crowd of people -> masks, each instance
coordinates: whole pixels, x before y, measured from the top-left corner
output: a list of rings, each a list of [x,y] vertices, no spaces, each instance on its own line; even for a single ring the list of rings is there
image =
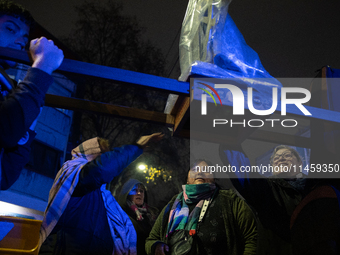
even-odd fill
[[[130,179],[122,187],[119,195],[115,198],[105,187],[148,148],[164,138],[163,133],[155,133],[150,135],[142,136],[136,143],[112,149],[108,141],[98,137],[85,141],[72,151],[72,159],[64,163],[55,178],[49,197],[40,232],[39,254],[157,254],[300,254],[340,254],[340,214],[337,189],[331,185],[309,185],[306,176],[292,172],[279,172],[272,178],[264,178],[257,173],[249,173],[239,170],[240,166],[251,165],[241,146],[220,145],[220,157],[224,164],[234,166],[237,170],[229,176],[236,191],[221,189],[217,183],[214,174],[198,170],[212,164],[206,159],[199,159],[192,163],[187,175],[187,179],[180,193],[174,196],[161,211],[148,204],[147,186],[138,180]],[[30,146],[35,136],[34,126],[43,106],[45,93],[53,81],[51,74],[59,67],[63,60],[63,52],[50,40],[42,37],[30,41],[29,53],[33,62],[23,81],[17,84],[7,76],[5,69],[15,66],[16,62],[0,59],[0,190],[6,190],[16,181],[29,158]],[[29,12],[21,6],[9,1],[0,1],[0,46],[23,51],[28,43],[30,27],[35,23]],[[290,147],[281,145],[274,149],[270,162],[272,166],[301,166],[302,160],[298,152]]]

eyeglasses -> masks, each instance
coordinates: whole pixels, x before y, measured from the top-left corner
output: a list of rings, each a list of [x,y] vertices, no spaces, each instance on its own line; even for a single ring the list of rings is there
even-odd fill
[[[286,160],[292,158],[293,156],[291,153],[287,152],[288,153],[278,154],[280,155],[275,155],[274,159],[273,157],[273,162],[275,162],[280,161],[278,160],[282,157],[280,156],[284,157],[282,158]]]

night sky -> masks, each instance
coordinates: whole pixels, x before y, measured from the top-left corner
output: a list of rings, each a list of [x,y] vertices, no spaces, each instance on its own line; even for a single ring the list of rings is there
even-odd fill
[[[340,55],[338,30],[340,26],[340,21],[338,13],[340,9],[340,0],[301,0],[297,1],[289,0],[282,1],[274,0],[241,0],[232,2],[229,7],[229,12],[249,45],[258,53],[263,65],[270,74],[275,77],[314,77],[315,71],[325,65],[329,65],[334,68],[340,68]],[[145,29],[145,37],[162,50],[166,56],[180,28],[188,2],[180,0],[163,1],[153,0],[129,0],[122,2],[124,6],[124,12],[129,15],[135,15]],[[71,31],[76,18],[73,11],[73,6],[83,2],[83,0],[13,0],[22,4],[31,11],[35,19],[55,36],[67,36]],[[174,57],[169,54],[167,58],[168,62],[173,62]],[[178,48],[178,43],[173,46]],[[173,48],[170,52],[176,52]]]

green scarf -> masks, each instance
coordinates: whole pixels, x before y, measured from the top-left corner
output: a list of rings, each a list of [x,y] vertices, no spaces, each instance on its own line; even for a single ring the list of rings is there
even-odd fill
[[[175,231],[183,229],[190,231],[190,235],[195,235],[196,231],[198,220],[204,200],[211,200],[214,193],[216,189],[216,185],[213,183],[206,183],[202,184],[198,184],[182,185],[183,192],[182,192],[177,196],[173,205],[170,212],[167,233],[166,237]],[[188,204],[196,204],[195,208],[192,211],[189,216],[189,211]]]

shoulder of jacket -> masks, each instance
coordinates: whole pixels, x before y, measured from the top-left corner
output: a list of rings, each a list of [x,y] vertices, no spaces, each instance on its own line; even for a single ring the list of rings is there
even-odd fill
[[[229,190],[219,190],[219,196],[224,197],[222,198],[234,200],[238,198],[237,194],[231,189],[227,189]]]
[[[159,214],[159,212],[158,208],[151,206],[150,205],[148,209],[151,213],[155,214]]]

